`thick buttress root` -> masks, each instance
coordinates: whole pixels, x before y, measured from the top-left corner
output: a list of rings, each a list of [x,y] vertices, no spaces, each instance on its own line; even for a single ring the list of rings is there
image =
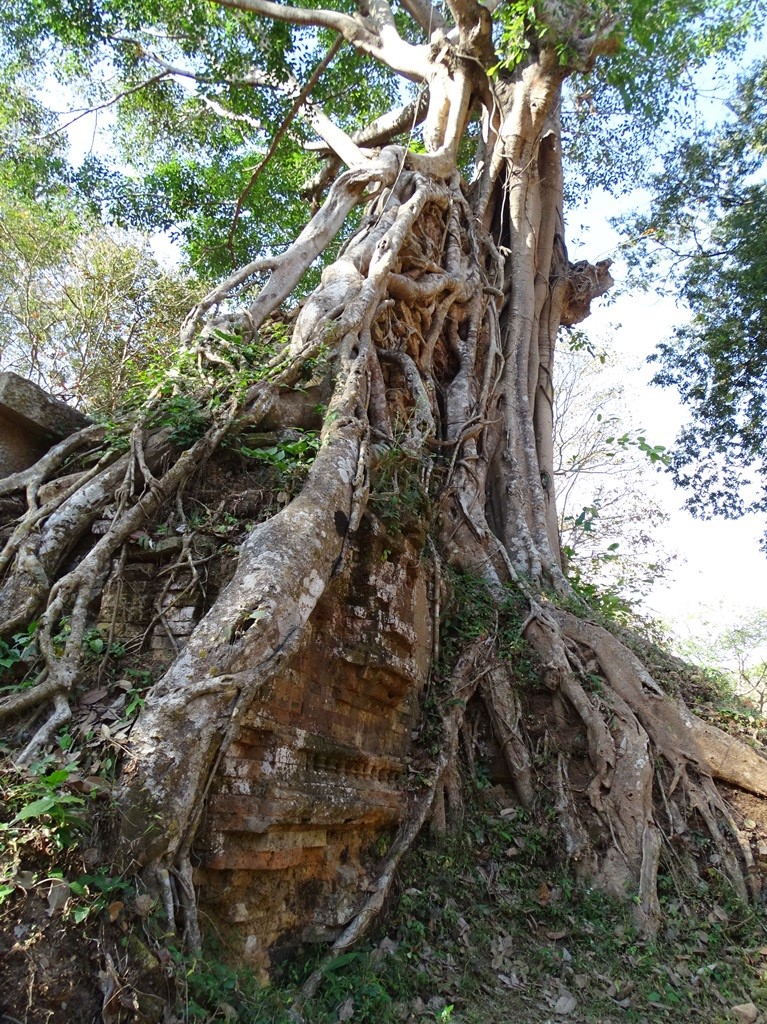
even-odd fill
[[[552,663],[552,646],[558,644],[572,667],[570,676],[600,680],[598,691],[585,699],[582,687],[573,684],[561,667],[558,685],[585,726],[589,740],[589,757],[596,772],[586,791],[592,808],[607,824],[614,843],[600,858],[574,823],[569,840],[579,859],[591,859],[588,871],[605,889],[619,895],[632,890],[638,894],[638,918],[643,929],[654,932],[659,914],[655,887],[662,840],[679,839],[687,830],[694,815],[702,821],[735,888],[744,899],[759,894],[752,854],[714,782],[720,780],[762,797],[767,795],[767,759],[746,743],[699,719],[679,700],[666,695],[641,662],[615,635],[596,623],[547,605],[543,614],[547,627],[542,631],[539,622],[526,630],[529,641]],[[566,813],[571,807],[565,774],[560,770],[560,801]]]

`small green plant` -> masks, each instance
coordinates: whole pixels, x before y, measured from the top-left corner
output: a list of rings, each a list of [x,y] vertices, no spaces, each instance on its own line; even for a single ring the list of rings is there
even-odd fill
[[[316,431],[301,431],[300,436],[295,439],[281,441],[271,446],[260,448],[251,448],[245,445],[239,446],[239,452],[247,457],[267,463],[286,473],[291,473],[306,469],[313,462],[320,447],[320,437]]]
[[[10,643],[0,639],[0,682],[15,676],[18,682],[10,683],[0,686],[0,693],[5,691],[18,689],[24,682],[24,678],[20,678],[17,668],[24,659],[24,654],[34,642],[39,622],[33,621],[25,629],[13,634]],[[27,673],[21,673],[22,677]]]
[[[78,924],[106,909],[112,908],[112,913],[116,916],[124,900],[134,894],[134,885],[122,878],[108,874],[103,868],[94,873],[81,875],[68,883],[71,894],[74,898],[67,912],[75,923]]]
[[[108,643],[96,628],[86,631],[83,637],[83,643],[86,653],[86,661],[97,661],[105,656],[112,658],[119,659],[125,655],[125,647],[120,643]]]
[[[370,508],[383,522],[392,536],[422,529],[424,521],[428,520],[429,506],[429,497],[421,481],[423,466],[422,457],[413,455],[398,445],[393,445],[379,460],[372,478]]]
[[[0,781],[3,797],[0,825],[0,854],[7,870],[17,862],[21,848],[26,846],[61,851],[71,848],[88,829],[88,819],[84,813],[87,799],[72,786],[79,767],[72,760],[63,767],[55,767],[53,756],[50,755],[24,770],[8,766],[1,772]]]

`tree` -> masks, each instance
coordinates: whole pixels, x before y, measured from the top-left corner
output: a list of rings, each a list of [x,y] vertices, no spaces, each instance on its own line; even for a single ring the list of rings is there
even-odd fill
[[[740,612],[732,624],[722,625],[728,620],[724,609],[720,608],[713,619],[703,618],[698,632],[679,641],[678,648],[683,655],[704,667],[715,668],[726,675],[735,692],[747,698],[762,719],[767,707],[767,662],[764,657],[767,646],[767,613],[762,609],[751,609]]]
[[[39,85],[29,74],[17,74],[12,61],[0,80],[0,123],[4,127],[0,166],[0,367],[25,375],[56,395],[90,411],[112,412],[150,363],[163,364],[175,347],[179,321],[198,296],[191,281],[163,269],[153,255],[147,236],[104,226],[83,194],[56,127],[55,118],[34,95]]]
[[[658,346],[656,384],[676,387],[692,418],[680,433],[671,464],[675,481],[690,491],[686,504],[694,515],[738,517],[748,511],[763,512],[767,506],[765,454],[766,429],[765,324],[767,293],[767,268],[760,242],[767,215],[767,190],[763,182],[767,68],[763,61],[738,81],[737,96],[729,105],[729,118],[720,125],[681,142],[666,156],[664,169],[654,177],[651,212],[633,220],[628,228],[638,240],[633,257],[647,274],[670,274],[691,312],[691,320]]]
[[[669,518],[651,494],[651,473],[668,463],[664,447],[649,443],[642,428],[635,428],[626,417],[623,385],[609,382],[615,379],[616,358],[614,353],[588,351],[583,334],[575,334],[568,347],[560,343],[555,370],[554,477],[562,548],[573,584],[585,590],[590,600],[636,603],[664,574],[672,556],[663,550],[654,530]],[[605,369],[614,371],[605,381]]]
[[[423,792],[413,799],[372,892],[333,948],[346,949],[381,907],[402,854],[432,812],[447,819],[458,813],[460,793],[455,767],[466,706],[474,698],[484,705],[523,806],[534,801],[537,784],[519,710],[526,698],[504,653],[510,635],[529,647],[544,698],[557,710],[547,727],[558,755],[543,784],[554,792],[566,849],[583,874],[614,894],[632,893],[640,926],[651,933],[658,925],[657,874],[664,832],[682,836],[688,815],[698,815],[739,893],[748,896],[750,851],[727,848],[733,819],[715,779],[767,797],[767,759],[703,722],[665,692],[640,659],[574,593],[562,569],[554,494],[552,365],[559,326],[577,324],[611,283],[608,263],[570,262],[564,242],[561,110],[563,85],[618,53],[613,89],[653,70],[667,88],[680,58],[693,63],[741,30],[753,6],[634,3],[623,21],[619,5],[580,3],[501,6],[454,0],[444,12],[420,0],[308,9],[263,0],[74,6],[24,0],[12,8],[9,38],[22,50],[41,36],[76,54],[79,67],[117,69],[129,143],[146,157],[148,173],[136,189],[89,166],[105,205],[148,218],[147,181],[164,199],[159,219],[184,217],[190,249],[211,267],[246,260],[192,309],[183,326],[176,367],[156,381],[128,437],[92,452],[94,428],[54,448],[36,467],[0,482],[0,492],[31,496],[5,543],[0,618],[5,636],[38,619],[39,675],[0,703],[3,719],[40,706],[47,713],[26,728],[17,764],[29,764],[70,718],[72,698],[84,677],[93,610],[126,545],[160,518],[163,531],[187,538],[174,569],[197,571],[188,493],[194,479],[255,429],[275,429],[272,458],[299,440],[278,431],[322,425],[316,456],[295,495],[264,505],[189,638],[148,693],[127,741],[117,786],[119,853],[163,895],[170,923],[181,905],[188,940],[200,942],[190,856],[214,773],[246,714],[308,637],[318,603],[348,562],[372,573],[354,539],[366,527],[398,537],[377,560],[427,559],[433,575],[431,614],[416,624],[441,690],[439,743]],[[453,632],[445,662],[432,631],[444,578],[489,612],[480,629]],[[581,733],[588,750],[580,786],[571,781],[563,721]],[[35,495],[67,464],[67,486],[39,507]],[[72,479],[72,456],[82,449],[91,453]],[[306,276],[325,252],[320,280]],[[315,170],[302,198],[294,186]],[[316,211],[291,242],[311,203]]]
[[[87,224],[60,210],[47,210],[0,199],[2,254],[0,258],[0,366],[32,379],[55,395],[91,412],[111,413],[125,401],[128,390],[153,362],[163,366],[175,346],[179,321],[195,300],[192,284],[160,268],[146,238]]]

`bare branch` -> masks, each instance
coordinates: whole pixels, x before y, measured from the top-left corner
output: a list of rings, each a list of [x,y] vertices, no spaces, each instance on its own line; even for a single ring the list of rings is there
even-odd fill
[[[420,93],[417,98],[406,105],[390,111],[380,117],[364,128],[352,134],[351,139],[358,146],[379,146],[388,144],[397,136],[411,130],[423,121],[427,113],[429,101],[429,93],[428,89]],[[327,146],[320,142],[316,143],[308,143],[304,148],[310,151],[327,151]]]
[[[201,94],[200,97],[203,103],[210,108],[213,112],[226,119],[247,124],[250,127],[257,131],[263,130],[263,126],[260,121],[243,113],[238,114],[230,110],[212,98]]]
[[[164,70],[148,79],[119,93],[103,103],[83,109],[73,118],[42,136],[41,139],[46,139],[61,133],[81,119],[100,110],[106,109],[116,104],[122,99],[154,84],[170,76],[170,72]]]
[[[410,15],[431,38],[433,32],[446,29],[446,23],[441,13],[427,0],[403,0],[402,5]]]
[[[323,138],[329,148],[350,168],[363,167],[369,163],[369,157],[364,154],[349,135],[338,126],[315,104],[311,104],[307,111],[307,119],[316,132]]]
[[[244,201],[255,186],[259,178],[274,155],[278,146],[296,115],[308,98],[321,76],[333,60],[343,44],[343,37],[338,37],[334,42],[323,59],[318,64],[294,101],[288,113],[275,133],[267,152],[255,169],[248,183],[238,198],[230,230],[227,239],[227,247],[231,250],[235,230],[237,226]]]
[[[212,0],[220,5],[253,13],[279,21],[300,25],[307,25],[328,28],[338,32],[350,41],[361,33],[365,31],[355,18],[341,12],[322,8],[310,9],[272,2],[272,0]]]
[[[414,81],[425,81],[428,67],[428,46],[407,43],[397,32],[390,6],[383,0],[377,0],[371,6],[374,23],[379,25],[378,36],[370,31],[359,19],[340,12],[324,9],[309,9],[276,3],[271,0],[212,0],[222,6],[245,11],[287,23],[329,28],[339,33],[359,51],[373,56],[393,70]]]

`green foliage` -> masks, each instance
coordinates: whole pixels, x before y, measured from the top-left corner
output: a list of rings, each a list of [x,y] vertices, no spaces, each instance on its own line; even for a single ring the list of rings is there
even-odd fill
[[[18,688],[18,682],[8,685],[7,681],[17,675],[16,670],[21,667],[24,654],[34,642],[38,625],[38,621],[33,621],[24,629],[13,634],[9,642],[0,639],[0,691]]]
[[[740,81],[738,96],[731,104],[731,117],[719,127],[682,143],[667,157],[664,168],[654,179],[655,198],[651,212],[628,225],[638,241],[630,256],[646,275],[666,274],[670,264],[674,282],[691,310],[691,320],[660,346],[655,358],[660,367],[654,382],[677,389],[692,418],[680,433],[670,464],[675,481],[692,492],[686,503],[692,514],[736,517],[748,511],[767,512],[767,271],[767,261],[761,240],[767,228],[767,187],[762,180],[767,129],[767,63],[761,63]]]
[[[529,0],[511,0],[499,8],[498,17],[501,27],[500,39],[498,48],[501,59],[495,70],[501,68],[512,70],[524,62],[541,47],[547,45],[550,36],[554,35],[551,31],[551,25],[541,17],[540,6]],[[567,64],[571,54],[568,40],[555,38],[550,41],[556,46],[561,65]]]
[[[291,474],[305,471],[315,458],[320,446],[320,437],[316,431],[295,431],[299,436],[295,439],[280,440],[277,444],[261,448],[250,448],[242,443],[238,448],[239,452],[247,457],[268,463],[283,472]]]
[[[14,195],[20,206],[30,203],[53,204],[67,194],[71,171],[66,159],[63,140],[52,132],[56,119],[42,104],[35,94],[38,83],[23,63],[3,62],[0,74],[0,193]]]
[[[422,456],[413,454],[404,447],[394,444],[380,457],[372,475],[370,501],[370,508],[384,523],[392,536],[414,532],[424,533],[430,506],[428,494],[422,482],[423,472]]]
[[[49,847],[58,852],[71,848],[87,830],[88,824],[85,814],[87,800],[72,786],[78,770],[77,764],[71,761],[62,767],[55,766],[54,759],[50,756],[23,770],[4,765],[0,773],[0,787],[3,797],[0,825],[0,857],[6,869],[17,862],[20,848],[28,845]]]
[[[465,574],[448,567],[443,571],[449,597],[443,609],[440,630],[440,663],[438,670],[442,677],[448,678],[458,658],[472,642],[485,639],[494,640],[499,657],[509,663],[518,685],[534,688],[539,685],[538,669],[531,649],[522,635],[522,628],[528,612],[527,599],[512,586],[506,588],[504,599],[498,602],[483,579]]]
[[[152,254],[146,238],[106,230],[79,214],[73,205],[40,205],[36,200],[22,201],[14,190],[0,191],[0,359],[4,369],[11,369],[36,381],[48,390],[88,410],[114,411],[126,391],[153,359],[166,365],[177,344],[178,326],[197,295],[192,282],[163,269]]]
[[[627,4],[602,3],[595,7],[618,15],[620,47],[607,58],[599,59],[589,72],[572,77],[563,117],[568,177],[566,191],[573,200],[583,199],[595,186],[616,194],[625,193],[648,181],[658,149],[666,138],[675,141],[682,134],[700,129],[695,113],[697,87],[694,76],[707,63],[721,66],[738,61],[748,39],[758,33],[767,13],[764,0],[676,0],[660,3],[649,0],[632,0]],[[655,138],[655,145],[647,147],[649,137]]]
[[[172,231],[199,274],[218,276],[261,255],[278,252],[294,240],[306,220],[306,203],[302,191],[318,168],[316,158],[302,147],[313,135],[303,121],[293,119],[269,162],[263,163],[276,129],[286,120],[298,90],[330,46],[328,33],[230,13],[222,6],[198,0],[190,4],[171,0],[100,0],[86,6],[51,0],[13,0],[0,15],[8,53],[28,62],[32,50],[45,50],[56,76],[92,104],[112,101],[113,139],[119,159],[89,158],[74,176],[74,184],[106,218],[127,227]],[[331,64],[312,94],[327,114],[351,132],[398,100],[395,78],[387,70],[346,48]],[[162,72],[170,65],[181,73]]]
[[[577,595],[582,598],[593,611],[598,613],[608,620],[623,625],[630,625],[636,621],[636,613],[632,602],[621,593],[617,586],[610,587],[602,586],[586,577],[580,567],[576,565],[570,568],[568,576],[570,584]],[[575,552],[566,549],[565,553],[570,559]],[[603,561],[610,558],[609,554],[603,557]]]

